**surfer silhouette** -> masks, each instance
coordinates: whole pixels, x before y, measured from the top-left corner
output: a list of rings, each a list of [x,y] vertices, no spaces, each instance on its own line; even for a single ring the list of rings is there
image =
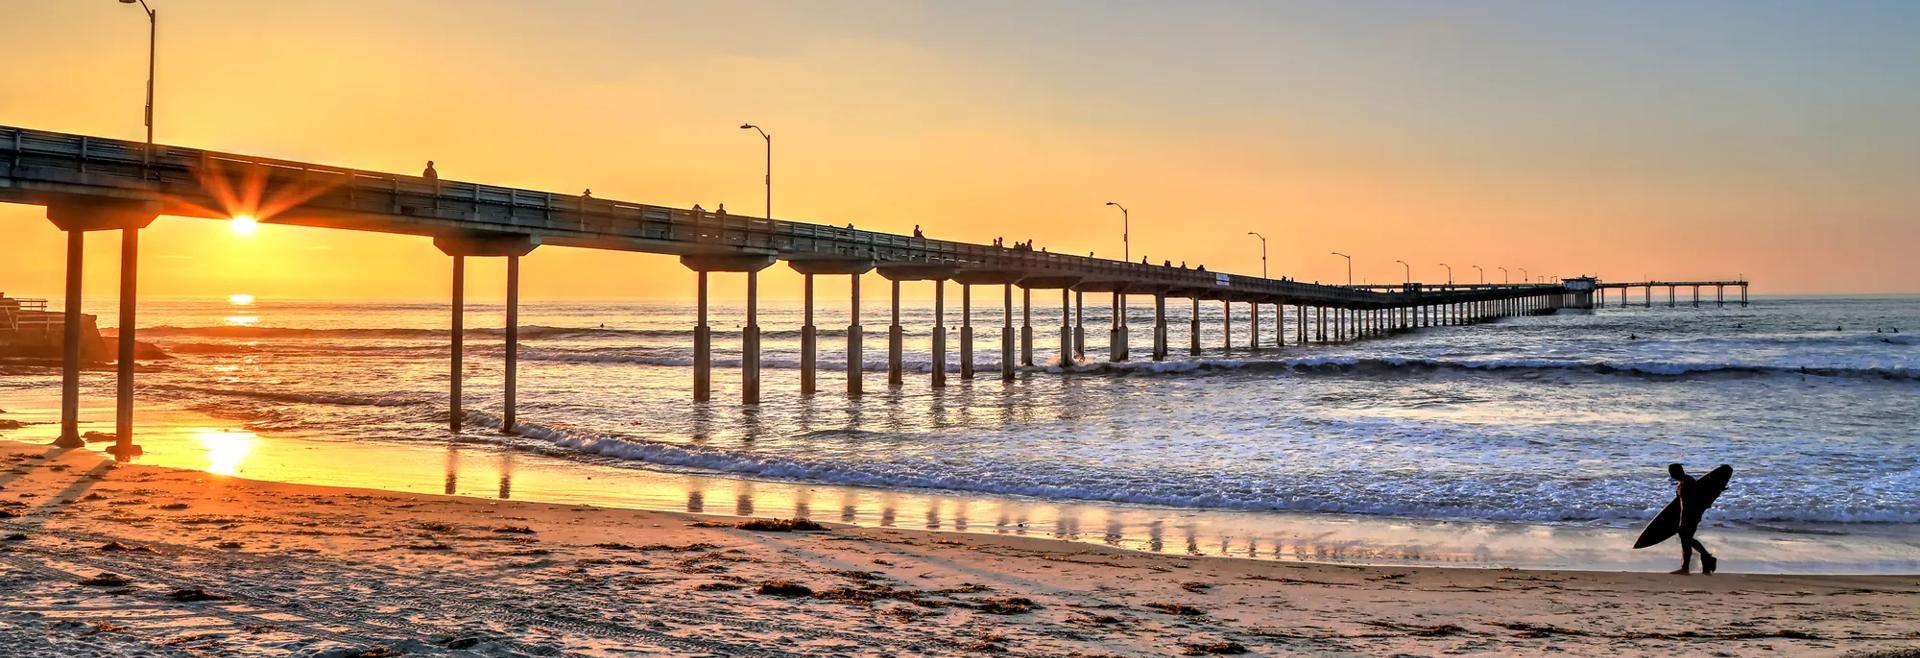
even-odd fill
[[[1730,466],[1722,464],[1703,476],[1697,478],[1686,473],[1681,463],[1668,465],[1669,476],[1675,481],[1676,496],[1645,529],[1635,545],[1636,549],[1655,545],[1672,536],[1679,535],[1683,550],[1682,566],[1670,573],[1681,575],[1690,574],[1693,554],[1699,552],[1703,574],[1710,575],[1717,569],[1717,561],[1695,537],[1701,518],[1726,488],[1733,471]]]

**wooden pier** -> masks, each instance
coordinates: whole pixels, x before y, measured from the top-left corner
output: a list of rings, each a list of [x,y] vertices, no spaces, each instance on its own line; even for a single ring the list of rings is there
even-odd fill
[[[959,378],[974,378],[973,286],[997,286],[1005,305],[1000,328],[1001,379],[1014,382],[1017,365],[1035,367],[1033,291],[1060,290],[1059,362],[1071,365],[1085,356],[1084,292],[1107,293],[1116,312],[1127,308],[1129,295],[1153,298],[1153,361],[1170,358],[1167,299],[1190,300],[1189,354],[1200,355],[1199,304],[1218,301],[1230,327],[1235,304],[1247,304],[1252,344],[1236,347],[1227,331],[1223,348],[1285,348],[1284,319],[1290,305],[1298,321],[1292,345],[1353,340],[1434,325],[1463,324],[1566,307],[1587,307],[1608,287],[1692,284],[1655,282],[1616,285],[1575,278],[1554,284],[1339,286],[907,236],[825,224],[752,217],[256,157],[128,141],[0,126],[0,202],[43,205],[51,222],[68,232],[65,309],[68,333],[78,327],[82,246],[87,232],[120,230],[122,244],[117,456],[134,455],[131,392],[139,231],[160,215],[221,220],[249,215],[261,222],[428,237],[451,260],[449,429],[460,431],[463,275],[468,258],[500,258],[508,269],[504,432],[514,432],[517,349],[518,259],[544,244],[672,255],[697,273],[692,398],[709,400],[712,381],[708,273],[745,273],[747,304],[741,358],[742,403],[760,402],[758,275],[782,260],[804,280],[801,393],[815,394],[814,276],[853,276],[846,349],[849,396],[863,394],[864,329],[859,313],[860,275],[874,271],[889,281],[893,308],[888,329],[888,385],[903,385],[902,285],[932,285],[936,312],[944,309],[948,284],[960,285]],[[69,349],[65,359],[61,445],[76,446],[78,357]],[[1125,313],[1115,312],[1109,331],[1109,361],[1130,360]],[[931,335],[934,361],[944,365],[948,335],[943,313],[936,313]],[[1259,330],[1262,306],[1272,306],[1275,329],[1268,343]],[[932,387],[945,386],[950,372],[942,365],[931,372]],[[1022,303],[1018,330],[1012,312],[1016,287]],[[1700,283],[1740,286],[1744,304],[1746,281]]]

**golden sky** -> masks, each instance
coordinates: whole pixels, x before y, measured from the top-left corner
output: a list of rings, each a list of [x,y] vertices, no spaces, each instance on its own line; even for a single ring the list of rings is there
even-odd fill
[[[1353,253],[1356,280],[1396,282],[1407,260],[1416,279],[1475,279],[1472,266],[1615,279],[1754,278],[1757,293],[1914,292],[1920,239],[1920,66],[1920,4],[1624,3],[875,3],[627,2],[150,0],[160,13],[158,139],[164,143],[411,174],[432,158],[445,178],[673,205],[762,213],[762,141],[737,126],[751,120],[773,132],[776,216],[974,241],[1032,239],[1056,252],[1120,255],[1118,200],[1132,209],[1132,255],[1258,273],[1258,230],[1270,238],[1273,275],[1341,282],[1346,264],[1329,251]],[[245,238],[205,220],[163,218],[143,234],[142,294],[433,299],[445,295],[448,262],[425,239],[269,226]],[[106,0],[3,0],[0,27],[9,62],[0,68],[0,124],[139,139],[147,25],[137,8]],[[693,277],[668,256],[541,248],[524,262],[527,299],[688,296]],[[0,206],[0,292],[58,297],[63,238],[34,206]],[[118,238],[96,233],[88,244],[88,294],[113,295]],[[474,263],[471,295],[498,296],[499,265]],[[761,278],[769,296],[796,296],[799,277],[782,267]]]

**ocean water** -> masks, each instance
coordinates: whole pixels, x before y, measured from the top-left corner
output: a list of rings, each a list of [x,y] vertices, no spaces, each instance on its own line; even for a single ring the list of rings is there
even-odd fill
[[[1905,527],[1920,518],[1920,297],[1757,298],[1752,305],[1606,308],[1420,330],[1350,344],[1297,346],[1290,307],[1284,349],[1273,348],[1272,306],[1263,308],[1263,352],[1247,351],[1247,306],[1233,307],[1236,350],[1222,351],[1219,302],[1202,303],[1202,356],[1186,356],[1188,303],[1170,300],[1172,361],[1150,363],[1151,302],[1136,297],[1129,311],[1132,363],[1106,364],[1107,296],[1087,295],[1087,361],[1059,368],[1059,296],[1035,294],[1035,359],[1048,361],[1008,384],[998,379],[1001,310],[996,289],[975,306],[977,381],[958,379],[959,311],[948,309],[950,387],[929,386],[931,302],[906,303],[908,383],[896,391],[885,386],[885,308],[866,308],[866,397],[844,396],[844,307],[820,307],[820,394],[798,395],[799,308],[791,302],[762,303],[764,404],[752,409],[738,404],[739,304],[715,304],[715,401],[691,402],[691,306],[684,301],[523,303],[518,435],[499,434],[503,309],[483,304],[467,308],[466,403],[470,428],[458,441],[613,468],[876,490],[1203,510],[1635,528],[1667,501],[1666,463],[1733,464],[1737,474],[1709,520],[1778,528]],[[258,433],[397,445],[445,445],[449,309],[442,303],[180,300],[143,301],[140,335],[176,358],[143,363],[137,390],[142,408],[206,414]],[[55,370],[14,364],[0,378],[0,404],[29,390],[54,390]],[[111,377],[88,378],[89,398],[111,398]],[[112,325],[111,299],[96,309]]]

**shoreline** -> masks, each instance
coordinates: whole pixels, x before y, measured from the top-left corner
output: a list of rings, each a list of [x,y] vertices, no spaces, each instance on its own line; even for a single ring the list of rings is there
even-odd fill
[[[868,527],[916,529],[963,535],[1028,536],[1080,545],[1102,545],[1146,552],[1300,563],[1410,567],[1437,566],[1663,573],[1673,567],[1673,550],[1627,550],[1638,529],[1587,525],[1457,521],[1321,513],[1182,508],[1082,501],[1061,501],[957,492],[820,484],[652,468],[615,460],[558,457],[500,443],[504,440],[479,428],[457,441],[432,442],[342,439],[249,431],[244,423],[181,410],[141,406],[138,442],[147,452],[135,463],[204,471],[265,481],[415,493],[453,494],[483,500],[517,500],[740,517],[781,516]],[[1849,525],[1841,535],[1828,528],[1776,527],[1735,522],[1711,525],[1703,536],[1730,573],[1829,575],[1920,575],[1920,536],[1901,526]],[[5,417],[27,424],[0,435],[0,441],[47,442],[57,430],[57,395],[12,395]],[[83,395],[81,431],[112,432],[110,400]]]
[[[591,656],[644,647],[643,655],[957,655],[993,652],[1028,655],[1294,654],[1390,655],[1412,652],[1619,654],[1668,651],[1710,640],[1725,655],[1828,655],[1920,645],[1920,578],[1908,576],[1674,576],[1647,573],[1361,566],[1170,555],[1026,537],[832,525],[816,532],[760,532],[702,515],[267,482],[157,466],[111,464],[98,453],[0,441],[5,541],[0,544],[0,642],[79,655],[112,655],[166,642],[221,654],[287,655],[385,646],[412,655],[534,655],[557,649]]]

